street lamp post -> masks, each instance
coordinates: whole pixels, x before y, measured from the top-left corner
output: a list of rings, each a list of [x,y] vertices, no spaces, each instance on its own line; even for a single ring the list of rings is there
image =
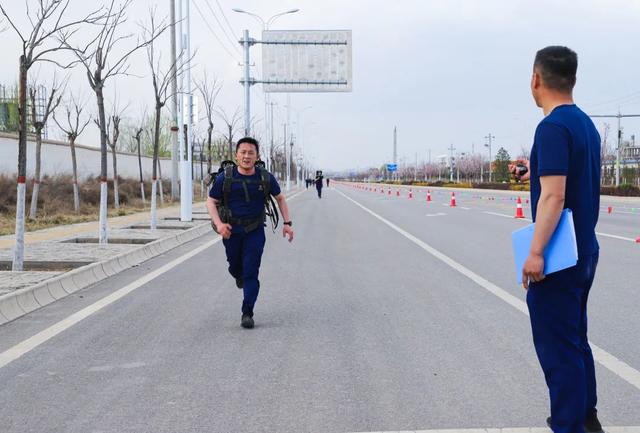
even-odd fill
[[[292,9],[273,15],[266,21],[257,14],[237,8],[233,8],[232,10],[237,13],[241,13],[246,14],[258,20],[262,25],[263,32],[269,30],[269,26],[279,17],[284,15],[296,13],[300,9]],[[264,107],[265,113],[265,137],[269,137],[273,135],[273,131],[269,131],[270,124],[273,123],[266,120],[268,117],[273,115],[273,109],[269,110],[270,100],[268,93],[265,93],[265,103]],[[248,120],[250,114],[246,113],[249,109],[248,104],[248,97],[245,95],[245,115]],[[249,64],[248,55],[248,49],[245,48],[245,62]],[[246,87],[245,92],[249,92],[249,84],[245,82]],[[273,146],[273,142],[271,139],[269,154]],[[248,41],[248,35],[246,33],[243,40]],[[267,162],[267,168],[272,169],[269,162]],[[248,80],[248,76],[245,75],[245,80]],[[247,65],[245,69],[249,69]]]

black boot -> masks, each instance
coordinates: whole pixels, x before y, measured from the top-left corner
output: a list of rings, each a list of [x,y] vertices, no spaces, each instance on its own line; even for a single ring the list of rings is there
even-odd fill
[[[586,433],[604,433],[600,422],[597,416],[597,411],[595,408],[586,418],[583,425],[584,429]],[[546,421],[549,428],[551,428],[551,417],[548,417]]]
[[[243,314],[241,320],[241,326],[246,329],[250,329],[254,327],[254,321],[251,315],[247,314]]]

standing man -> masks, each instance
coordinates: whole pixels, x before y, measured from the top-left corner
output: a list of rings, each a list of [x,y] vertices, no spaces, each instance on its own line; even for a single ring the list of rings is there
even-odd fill
[[[323,178],[322,172],[323,171],[320,170],[316,171],[315,185],[317,190],[318,198],[322,198]]]
[[[536,52],[530,89],[536,104],[543,110],[545,117],[537,127],[531,152],[530,169],[532,213],[536,224],[530,251],[523,267],[523,287],[528,290],[527,297],[534,344],[550,393],[551,416],[546,421],[554,433],[593,433],[602,431],[596,409],[597,398],[594,362],[587,335],[587,302],[598,260],[599,248],[595,233],[599,210],[600,163],[600,137],[591,119],[573,103],[572,91],[576,81],[577,54],[568,47],[550,46]],[[545,276],[543,252],[557,225],[563,208],[572,209],[577,241],[578,261],[576,266]]]
[[[328,177],[326,180],[326,185],[328,189],[330,183],[330,179]]]
[[[238,141],[236,147],[237,167],[219,174],[210,190],[207,206],[215,231],[222,236],[229,267],[229,273],[235,278],[237,287],[243,289],[244,295],[242,310],[241,327],[251,329],[254,325],[253,314],[260,287],[258,275],[265,242],[265,206],[269,194],[275,198],[283,218],[283,237],[287,237],[290,243],[294,235],[286,200],[274,176],[261,168],[256,168],[256,162],[259,157],[259,144],[254,138],[246,137]],[[217,207],[221,205],[222,216]]]

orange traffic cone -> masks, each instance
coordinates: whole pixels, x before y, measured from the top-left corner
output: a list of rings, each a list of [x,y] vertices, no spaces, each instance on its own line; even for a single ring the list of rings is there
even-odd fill
[[[391,195],[392,192],[390,187],[388,190],[388,195]]]
[[[413,198],[412,190],[410,188],[408,198],[411,199]]]
[[[516,203],[516,213],[515,218],[524,218],[524,217],[521,198],[518,195]]]
[[[636,238],[635,242],[638,243],[640,243],[640,237]]]
[[[384,194],[384,186],[382,186],[381,189],[381,193]]]
[[[455,192],[452,192],[450,204],[450,207],[455,207],[456,205],[456,203]]]
[[[400,196],[400,192],[398,188],[396,194],[396,196],[400,197],[398,196]]]
[[[608,208],[608,214],[611,214],[613,210],[613,208],[614,207],[610,206]]]
[[[432,200],[430,191],[427,191],[426,201],[429,202],[433,201]]]

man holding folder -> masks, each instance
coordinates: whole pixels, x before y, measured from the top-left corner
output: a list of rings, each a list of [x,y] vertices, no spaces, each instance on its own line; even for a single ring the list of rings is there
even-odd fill
[[[545,116],[537,127],[531,152],[530,169],[532,214],[536,225],[530,250],[522,270],[522,285],[528,290],[527,299],[535,348],[550,392],[551,416],[546,421],[555,433],[593,433],[602,431],[596,412],[597,395],[594,362],[587,335],[587,300],[597,266],[599,247],[594,233],[599,211],[600,160],[600,137],[590,118],[574,104],[572,93],[576,80],[577,54],[568,48],[559,46],[551,46],[538,51],[535,58],[531,86],[532,95],[538,107],[542,108]],[[566,208],[572,209],[579,260],[575,266],[544,276],[544,251],[558,224],[562,211]]]

